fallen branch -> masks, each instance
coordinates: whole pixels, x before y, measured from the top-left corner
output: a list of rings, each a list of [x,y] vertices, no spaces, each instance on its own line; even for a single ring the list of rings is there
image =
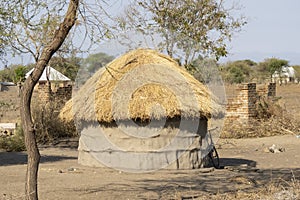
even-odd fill
[[[298,135],[297,134],[289,130],[282,127],[280,128],[284,131],[285,131],[294,135]]]

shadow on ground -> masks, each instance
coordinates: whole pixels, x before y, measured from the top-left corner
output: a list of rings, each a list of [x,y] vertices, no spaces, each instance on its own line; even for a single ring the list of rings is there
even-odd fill
[[[260,188],[264,188],[271,183],[277,185],[289,187],[292,180],[300,180],[300,168],[296,169],[284,169],[248,170],[243,169],[241,170],[236,169],[234,170],[218,170],[214,172],[206,174],[187,174],[178,177],[162,180],[146,179],[139,181],[137,185],[143,190],[155,192],[160,197],[172,197],[176,192],[181,194],[184,199],[192,199],[201,196],[201,192],[204,192],[212,194],[225,193],[239,191],[246,191],[244,192],[256,191]]]
[[[24,152],[0,152],[0,166],[18,165],[27,164],[27,154]],[[65,160],[72,160],[77,159],[77,157],[67,156],[57,156],[41,155],[41,163],[51,162],[55,162]]]
[[[256,161],[246,159],[234,158],[220,158],[220,166],[241,166],[256,167]]]
[[[192,173],[183,173],[170,175],[167,177],[156,179],[149,177],[139,180],[133,181],[129,184],[117,183],[106,184],[105,186],[86,188],[79,192],[92,193],[96,193],[98,192],[104,195],[107,194],[111,196],[113,194],[121,194],[124,196],[133,197],[139,199],[174,199],[176,195],[179,195],[181,199],[192,199],[201,197],[205,193],[215,194],[239,191],[244,191],[246,192],[255,191],[259,188],[263,188],[268,184],[272,183],[276,184],[281,183],[281,187],[293,179],[300,180],[300,169],[270,169],[266,170],[260,170],[256,172],[250,171],[252,172],[237,172],[225,170],[218,170],[207,174],[197,173],[197,170]],[[135,194],[135,196],[131,195]]]
[[[232,169],[222,169],[204,173],[203,170],[193,170],[187,171],[183,170],[173,171],[164,170],[152,173],[136,174],[134,178],[128,178],[128,173],[125,177],[126,182],[122,181],[122,175],[119,175],[120,181],[111,183],[95,185],[89,188],[77,188],[75,192],[83,193],[87,194],[100,193],[105,197],[110,198],[115,195],[121,195],[125,197],[139,199],[176,199],[178,194],[181,199],[192,199],[201,197],[204,193],[215,194],[234,192],[239,191],[250,192],[254,192],[260,189],[266,188],[268,184],[280,185],[280,187],[289,187],[292,180],[300,180],[300,168],[288,169],[257,169],[253,167],[239,168],[237,167]],[[247,164],[247,162],[245,163],[240,160],[239,163]]]

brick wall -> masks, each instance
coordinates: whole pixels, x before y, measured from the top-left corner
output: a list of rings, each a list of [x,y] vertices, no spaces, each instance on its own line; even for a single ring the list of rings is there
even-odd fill
[[[255,118],[256,114],[256,103],[262,95],[263,96],[270,97],[274,97],[276,94],[276,84],[274,83],[269,83],[271,84],[261,86],[257,88],[257,87],[256,83],[245,83],[247,84],[242,84],[237,86],[234,90],[234,95],[233,95],[228,98],[227,97],[226,115],[225,124],[227,123],[238,122],[243,123],[248,122],[251,118]]]
[[[44,104],[42,103],[46,103],[50,101],[62,102],[63,103],[71,99],[72,95],[72,86],[70,85],[58,84],[60,85],[54,84],[51,85],[51,90],[49,90],[49,87],[47,83],[41,83],[43,84],[39,84],[35,90],[35,92],[39,99],[39,103]]]
[[[276,83],[268,83],[270,84],[261,85],[257,88],[257,92],[259,96],[268,97],[275,97],[276,95]]]
[[[0,123],[15,123],[20,124],[20,105],[19,86],[3,86],[0,92]],[[65,84],[52,85],[53,99],[61,105],[63,106],[67,100],[71,99],[72,93],[72,86]],[[47,84],[38,84],[35,89],[33,95],[33,101],[43,105],[50,101],[50,96]]]

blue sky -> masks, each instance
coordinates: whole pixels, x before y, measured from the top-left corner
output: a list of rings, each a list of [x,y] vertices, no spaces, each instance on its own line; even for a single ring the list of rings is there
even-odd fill
[[[236,34],[229,46],[230,54],[224,59],[222,61],[241,59],[250,59],[259,62],[266,58],[274,57],[289,60],[291,65],[300,64],[300,0],[240,0],[239,4],[243,6],[242,10],[240,12],[244,14],[247,18],[248,23],[240,33]]]
[[[225,0],[226,4],[232,4],[232,2],[237,2],[243,8],[238,12],[246,16],[248,23],[242,30],[241,32],[236,34],[228,45],[229,49],[229,53],[227,57],[220,60],[221,62],[232,61],[242,59],[250,59],[258,62],[262,61],[266,58],[274,57],[287,60],[293,65],[300,64],[300,0]],[[8,65],[14,63],[23,63],[25,64],[33,60],[26,57],[21,58],[23,59],[11,59],[8,63]],[[110,46],[114,46],[111,43]]]

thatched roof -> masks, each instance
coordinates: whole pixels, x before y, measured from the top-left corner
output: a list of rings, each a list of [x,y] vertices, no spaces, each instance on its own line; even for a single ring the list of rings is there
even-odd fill
[[[139,49],[127,53],[111,62],[106,67],[99,70],[88,80],[65,106],[60,113],[60,117],[67,121],[74,119],[79,120],[89,121],[110,122],[119,120],[136,119],[145,120],[153,118],[158,119],[166,117],[172,118],[177,116],[194,118],[205,117],[209,118],[214,109],[215,102],[212,99],[208,88],[199,82],[175,61],[169,57],[153,50],[145,49]]]

